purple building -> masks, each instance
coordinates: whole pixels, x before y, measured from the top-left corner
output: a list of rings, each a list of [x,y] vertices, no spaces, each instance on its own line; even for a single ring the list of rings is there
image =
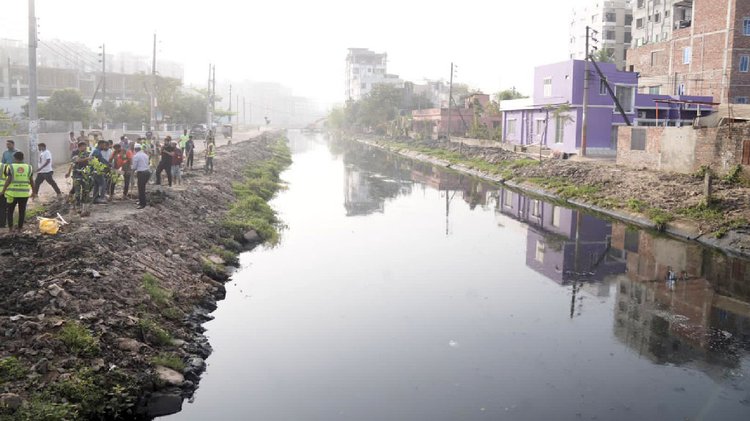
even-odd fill
[[[540,66],[535,69],[533,97],[525,99],[505,101],[501,103],[504,142],[521,145],[541,144],[553,150],[569,153],[579,153],[581,142],[585,60],[570,60],[565,62]],[[654,95],[638,93],[638,73],[619,71],[613,63],[597,63],[602,71],[632,124],[640,126],[671,125],[678,126],[690,123],[700,113],[706,114],[712,110],[710,106],[691,103],[683,103],[679,101],[712,102],[710,97]],[[616,155],[617,127],[626,123],[592,64],[590,69],[587,141],[587,155]],[[567,112],[556,112],[561,106],[570,108]]]

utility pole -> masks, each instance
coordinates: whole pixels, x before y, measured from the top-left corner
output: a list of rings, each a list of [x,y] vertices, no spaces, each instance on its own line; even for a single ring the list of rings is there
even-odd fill
[[[206,101],[207,119],[207,128],[210,129],[211,127],[212,116],[211,103],[211,89],[212,85],[211,81],[212,75],[212,66],[209,62],[208,71],[208,80]]]
[[[599,33],[586,25],[585,53],[584,83],[583,100],[582,122],[581,141],[581,156],[586,156],[587,138],[587,126],[589,101],[590,67],[590,39],[596,41],[593,35]]]
[[[105,44],[102,44],[100,48],[102,49],[100,62],[102,63],[102,99],[101,103],[102,115],[102,130],[106,130],[106,105],[105,107],[106,99],[106,51]]]
[[[28,29],[29,79],[29,128],[28,161],[31,165],[35,162],[34,155],[37,149],[39,119],[38,116],[37,67],[37,23],[35,13],[35,0],[28,0],[28,15],[29,13]]]
[[[451,133],[452,119],[452,86],[453,82],[454,66],[453,62],[451,62],[451,67],[449,83],[449,87],[448,110],[448,124],[447,122],[448,127],[447,138],[448,142],[450,142]]]
[[[243,122],[243,126],[244,128],[247,124],[246,115],[246,101],[244,95],[243,97],[243,119],[242,117]]]
[[[156,119],[156,108],[155,104],[156,98],[156,48],[156,33],[154,33],[153,38],[152,63],[152,86],[150,92],[150,129],[156,129],[155,123]]]
[[[232,86],[230,83],[229,90],[229,108],[228,113],[229,111],[228,121],[230,125],[232,121]]]

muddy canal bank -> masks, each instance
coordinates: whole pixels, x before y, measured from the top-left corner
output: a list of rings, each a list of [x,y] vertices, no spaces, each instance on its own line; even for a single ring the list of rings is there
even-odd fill
[[[358,137],[357,141],[415,159],[421,160],[497,182],[552,200],[587,209],[645,228],[655,229],[683,239],[693,240],[738,255],[750,257],[750,182],[739,175],[715,179],[712,197],[708,201],[703,193],[704,187],[703,174],[687,175],[632,169],[616,166],[613,162],[597,161],[545,160],[541,163],[527,156],[496,148],[488,148],[433,141],[399,141]]]
[[[20,236],[0,236],[0,264],[3,268],[0,297],[0,420],[147,418],[178,411],[184,398],[192,395],[211,349],[201,327],[225,294],[226,266],[236,263],[236,254],[274,237],[275,216],[266,203],[278,186],[278,171],[288,163],[288,151],[280,134],[267,134],[218,149],[215,174],[206,175],[198,168],[185,174],[183,185],[171,188],[148,185],[151,206],[137,211],[131,200],[119,200],[93,208],[90,217],[78,218],[61,202],[48,204],[45,213],[61,213],[71,223],[55,236],[42,236],[32,228]]]

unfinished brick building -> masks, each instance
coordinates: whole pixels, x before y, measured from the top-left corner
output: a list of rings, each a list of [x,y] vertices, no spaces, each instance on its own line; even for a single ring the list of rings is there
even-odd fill
[[[640,90],[645,93],[677,95],[699,95],[712,96],[715,101],[723,103],[750,103],[750,0],[637,0],[634,5],[634,14],[644,15],[635,24],[632,47],[627,54],[627,66],[640,74]],[[662,24],[655,29],[651,23],[656,20]]]

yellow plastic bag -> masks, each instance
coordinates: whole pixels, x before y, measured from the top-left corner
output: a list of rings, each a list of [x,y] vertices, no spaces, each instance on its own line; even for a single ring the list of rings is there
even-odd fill
[[[44,218],[39,219],[39,229],[41,233],[45,234],[54,235],[58,233],[60,226],[60,222],[56,219]]]
[[[62,217],[59,213],[58,213],[56,218],[52,218],[36,217],[39,221],[39,229],[41,233],[45,234],[54,235],[58,233],[61,226],[68,224]]]

